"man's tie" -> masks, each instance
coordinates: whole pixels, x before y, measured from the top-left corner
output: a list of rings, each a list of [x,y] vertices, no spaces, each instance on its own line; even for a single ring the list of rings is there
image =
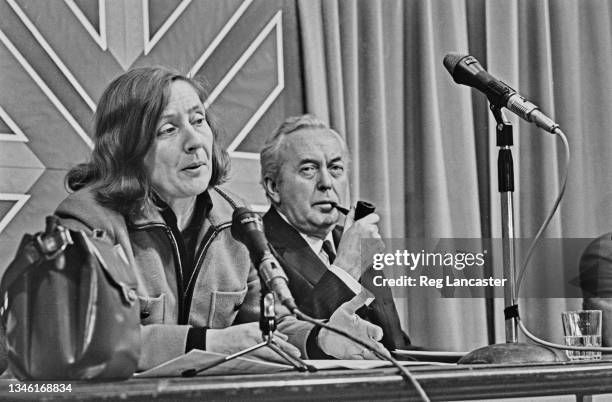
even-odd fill
[[[323,243],[322,250],[326,253],[330,266],[334,261],[336,257],[336,255],[334,251],[333,246],[329,240],[325,240]]]

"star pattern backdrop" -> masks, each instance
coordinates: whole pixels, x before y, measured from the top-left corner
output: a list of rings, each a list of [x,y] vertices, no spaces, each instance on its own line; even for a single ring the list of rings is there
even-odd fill
[[[258,151],[267,135],[277,127],[286,115],[303,113],[299,52],[293,44],[297,41],[295,5],[281,0],[153,0],[131,1],[97,0],[2,0],[0,4],[0,249],[0,274],[8,266],[23,234],[42,230],[45,218],[67,194],[63,180],[68,169],[87,158],[92,146],[92,122],[97,100],[112,79],[133,67],[148,65],[164,65],[202,79],[209,92],[208,103],[224,128],[220,144],[228,149],[232,158],[232,173],[229,186],[247,198],[256,209],[263,210],[266,204],[265,196],[258,184],[259,168]]]

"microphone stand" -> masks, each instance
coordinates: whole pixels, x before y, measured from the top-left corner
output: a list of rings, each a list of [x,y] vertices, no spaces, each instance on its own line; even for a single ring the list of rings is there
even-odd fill
[[[189,369],[182,372],[182,377],[193,377],[200,373],[256,350],[265,347],[269,348],[293,366],[298,372],[314,372],[318,370],[313,366],[306,364],[302,359],[291,356],[287,353],[279,346],[274,337],[274,332],[276,328],[275,298],[274,293],[270,291],[260,275],[261,282],[260,315],[260,320],[259,325],[262,332],[263,341],[246,349],[218,359],[198,368]]]
[[[516,268],[514,242],[514,212],[513,208],[514,174],[511,146],[513,145],[513,133],[511,123],[506,120],[500,107],[491,106],[492,113],[497,123],[496,128],[496,137],[498,149],[498,190],[500,194],[502,229],[503,274],[510,286],[504,287],[504,312],[516,305],[515,282],[515,276]],[[518,324],[515,317],[509,317],[506,313],[505,332],[507,343],[517,343]]]
[[[513,145],[513,134],[512,125],[505,117],[500,107],[491,103],[490,108],[496,121],[496,144],[499,148],[498,157],[498,188],[501,203],[503,274],[510,286],[504,286],[504,307],[506,343],[494,344],[477,349],[467,354],[459,360],[458,364],[493,363],[517,363],[540,362],[551,362],[565,360],[553,350],[540,345],[523,343],[518,343],[518,311],[515,277],[516,270],[514,240],[514,212],[513,208],[514,174],[511,146]]]

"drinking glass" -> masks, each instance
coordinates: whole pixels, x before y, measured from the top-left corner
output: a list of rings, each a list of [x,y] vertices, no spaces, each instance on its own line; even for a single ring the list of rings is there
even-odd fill
[[[565,338],[565,344],[569,346],[585,346],[590,347],[594,346],[601,347],[602,341],[601,335],[602,327],[602,314],[601,310],[583,310],[579,311],[574,311],[562,312],[562,319]],[[581,351],[567,350],[566,353],[570,360],[600,360],[602,353],[597,351]]]

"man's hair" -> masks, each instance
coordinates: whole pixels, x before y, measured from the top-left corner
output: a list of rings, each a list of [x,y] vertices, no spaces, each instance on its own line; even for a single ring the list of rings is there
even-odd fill
[[[278,182],[280,170],[282,166],[280,152],[280,148],[285,137],[290,134],[305,129],[326,129],[337,135],[346,149],[346,145],[344,139],[336,132],[329,127],[325,122],[314,115],[310,114],[288,117],[273,134],[267,139],[263,148],[260,153],[261,179],[261,183],[266,191],[265,180],[267,178],[275,182]]]
[[[123,214],[128,214],[143,206],[153,202],[153,191],[151,182],[144,163],[144,158],[155,142],[157,125],[164,109],[169,101],[171,84],[176,81],[188,82],[194,89],[203,103],[206,98],[206,92],[200,83],[175,71],[162,67],[143,67],[130,70],[117,78],[105,89],[98,104],[95,115],[94,136],[94,147],[89,161],[76,166],[67,173],[65,182],[69,190],[75,191],[86,186],[92,186],[97,201],[106,206]],[[213,133],[212,162],[212,171],[209,187],[224,183],[229,172],[229,157],[226,151],[218,147],[217,140],[219,133],[212,116],[207,109],[206,118]]]

